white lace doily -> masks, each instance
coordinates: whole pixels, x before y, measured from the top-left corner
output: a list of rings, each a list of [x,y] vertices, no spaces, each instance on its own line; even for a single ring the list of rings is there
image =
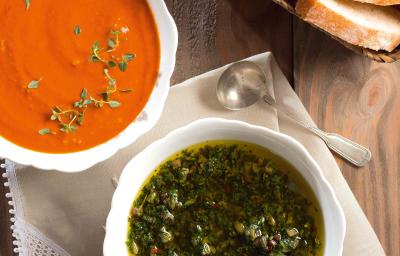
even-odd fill
[[[2,177],[6,179],[3,186],[9,187],[10,193],[5,194],[9,201],[10,210],[9,211],[12,217],[10,218],[11,224],[12,235],[14,239],[13,244],[14,248],[14,252],[21,256],[70,256],[70,254],[68,253],[54,242],[48,238],[32,225],[25,221],[21,199],[21,195],[16,175],[15,164],[9,160],[5,160],[5,163],[0,166],[1,167]]]

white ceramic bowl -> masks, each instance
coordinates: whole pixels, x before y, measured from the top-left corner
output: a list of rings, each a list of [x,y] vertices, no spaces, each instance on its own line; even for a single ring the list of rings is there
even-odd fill
[[[0,156],[11,160],[19,164],[26,165],[31,165],[37,168],[47,170],[57,170],[67,172],[76,172],[85,170],[99,162],[103,161],[115,154],[118,150],[132,144],[140,136],[147,132],[153,127],[160,117],[169,91],[170,83],[170,78],[173,72],[175,65],[176,54],[178,39],[178,34],[176,26],[173,19],[169,13],[164,1],[156,0],[147,0],[155,17],[159,32],[161,48],[161,55],[159,75],[156,85],[146,105],[138,118],[116,137],[98,146],[81,152],[62,154],[50,154],[38,152],[26,149],[15,144],[7,140],[0,136]]]
[[[105,256],[117,255],[121,256],[128,255],[125,243],[128,230],[128,218],[131,206],[136,196],[146,179],[159,164],[175,153],[191,145],[210,140],[239,140],[259,145],[284,158],[298,170],[312,188],[321,206],[325,228],[325,256],[337,256],[342,255],[343,244],[345,233],[345,220],[344,215],[331,187],[326,180],[316,162],[301,144],[290,137],[259,126],[255,126],[239,121],[229,121],[224,119],[206,118],[192,123],[171,133],[164,138],[155,142],[149,146],[128,163],[120,178],[119,184],[113,196],[111,209],[107,219],[105,240],[103,250]]]

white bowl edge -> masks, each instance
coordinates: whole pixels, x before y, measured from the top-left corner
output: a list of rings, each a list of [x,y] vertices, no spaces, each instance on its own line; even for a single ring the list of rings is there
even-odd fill
[[[266,128],[252,125],[239,121],[235,121],[216,118],[206,118],[194,122],[188,125],[173,131],[163,138],[151,144],[128,163],[121,175],[119,184],[113,196],[111,205],[111,209],[107,218],[106,229],[106,234],[104,242],[103,251],[104,255],[108,256],[113,255],[128,255],[125,243],[128,227],[127,222],[131,206],[142,184],[157,166],[165,159],[188,146],[201,142],[209,140],[225,139],[242,140],[239,138],[222,138],[218,136],[214,138],[210,137],[196,142],[179,140],[183,135],[188,136],[197,131],[205,133],[211,133],[221,129],[225,131],[232,130],[251,133],[256,133],[265,138],[265,142],[270,137],[290,152],[296,152],[298,156],[298,161],[302,162],[303,167],[310,170],[299,170],[304,176],[304,172],[308,172],[308,177],[304,177],[310,183],[310,179],[314,180],[314,185],[310,184],[314,190],[323,212],[324,223],[329,222],[329,228],[325,223],[325,241],[324,256],[335,256],[342,255],[346,226],[343,211],[331,187],[317,164],[305,148],[299,142],[288,136],[271,130]],[[181,144],[173,149],[169,148],[162,153],[164,144]],[[148,166],[141,172],[131,170],[146,165]],[[293,159],[288,159],[280,154],[281,156],[294,165]],[[248,142],[264,146],[255,141]],[[267,148],[275,153],[273,148]],[[152,161],[151,165],[143,163],[148,163]]]
[[[19,164],[33,167],[44,170],[55,170],[65,172],[77,172],[85,170],[113,156],[117,151],[133,143],[142,135],[151,129],[158,121],[162,113],[170,87],[170,79],[174,70],[176,59],[176,54],[178,42],[178,34],[176,25],[164,2],[159,0],[147,0],[151,8],[156,21],[160,38],[161,55],[159,76],[150,98],[138,118],[116,137],[95,147],[83,151],[63,154],[55,154],[39,152],[24,148],[11,142],[0,136],[0,157],[6,158]]]

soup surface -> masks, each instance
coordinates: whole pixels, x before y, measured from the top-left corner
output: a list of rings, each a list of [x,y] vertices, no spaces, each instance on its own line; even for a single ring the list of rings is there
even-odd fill
[[[154,87],[158,74],[160,58],[160,47],[157,27],[150,8],[145,0],[73,0],[65,1],[43,0],[15,0],[0,2],[0,96],[0,135],[10,141],[23,147],[42,152],[59,153],[75,152],[90,148],[110,140],[132,123],[144,107]]]
[[[324,230],[321,212],[317,201],[311,189],[297,171],[284,160],[258,146],[236,141],[213,141],[191,147],[177,154],[159,166],[144,186],[133,204],[129,221],[127,244],[130,255],[269,255],[273,256],[296,255],[323,255],[323,234]]]

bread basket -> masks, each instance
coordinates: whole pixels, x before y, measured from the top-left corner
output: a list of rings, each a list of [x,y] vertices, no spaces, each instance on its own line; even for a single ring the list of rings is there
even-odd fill
[[[391,52],[383,51],[377,51],[365,48],[359,46],[353,45],[341,39],[334,36],[329,33],[306,21],[304,21],[329,35],[336,40],[349,49],[350,49],[357,53],[365,56],[375,61],[381,62],[390,63],[394,62],[400,59],[400,46]],[[286,0],[272,0],[275,2],[294,15],[295,15],[301,19],[297,14],[294,7],[290,1]]]

